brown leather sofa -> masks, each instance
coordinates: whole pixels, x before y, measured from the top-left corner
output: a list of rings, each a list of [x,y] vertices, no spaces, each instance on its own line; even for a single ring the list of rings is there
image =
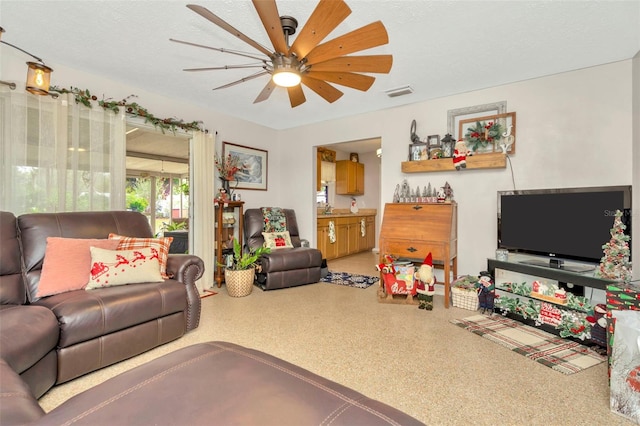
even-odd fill
[[[60,425],[64,424],[95,425],[332,425],[396,425],[422,425],[418,420],[394,408],[276,357],[228,342],[208,342],[194,345],[178,350],[123,373],[73,397],[46,414],[29,394],[19,376],[0,360],[0,391],[2,407],[0,424]]]
[[[302,247],[295,212],[291,209],[283,209],[286,217],[287,229],[290,235],[293,248],[284,248],[273,250],[268,254],[262,256],[259,261],[260,271],[257,275],[257,282],[263,290],[270,290],[290,287],[313,283],[317,283],[320,279],[322,255],[318,249],[306,247]],[[264,246],[264,239],[262,233],[264,229],[264,218],[261,209],[246,209],[244,216],[244,228],[245,244],[247,248],[253,249]]]
[[[350,425],[418,425],[423,424],[396,409],[271,355],[226,342],[201,343],[178,350],[123,373],[73,397],[46,414],[36,400],[53,385],[132,356],[177,337],[199,325],[200,302],[194,283],[203,273],[203,262],[195,256],[181,255],[170,256],[168,271],[176,273],[176,278],[162,283],[133,284],[90,291],[80,290],[42,298],[32,303],[28,301],[25,280],[32,283],[38,279],[47,236],[99,238],[114,232],[124,235],[147,236],[150,232],[145,218],[132,212],[70,213],[20,216],[17,220],[11,213],[0,212],[0,425],[43,425],[72,424],[101,425],[203,425],[207,424]]]
[[[204,264],[199,257],[191,255],[170,255],[166,269],[175,277],[156,283],[132,284],[89,291],[78,290],[35,299],[33,288],[39,281],[48,237],[85,238],[107,238],[110,232],[135,237],[153,237],[152,231],[146,218],[141,213],[121,211],[106,212],[90,212],[27,214],[17,217],[8,212],[0,212],[0,359],[21,378],[34,397],[38,398],[53,386],[139,354],[178,338],[199,325],[200,299],[195,283],[204,273]],[[5,410],[5,406],[0,399],[1,412]],[[5,376],[4,371],[0,378],[4,384]]]

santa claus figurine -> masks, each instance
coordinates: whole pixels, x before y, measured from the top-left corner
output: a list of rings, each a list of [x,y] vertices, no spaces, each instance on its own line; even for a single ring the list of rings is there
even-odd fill
[[[454,153],[452,158],[454,167],[458,170],[462,168],[467,168],[466,162],[466,158],[469,152],[464,141],[460,139],[455,145],[454,149]]]
[[[436,280],[433,272],[432,253],[430,252],[426,257],[421,265],[415,273],[414,277],[418,300],[419,300],[419,309],[432,310],[433,308],[433,296],[435,293],[435,286]]]

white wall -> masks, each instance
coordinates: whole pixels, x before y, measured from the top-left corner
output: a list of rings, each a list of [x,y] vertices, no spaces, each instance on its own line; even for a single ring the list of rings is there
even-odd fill
[[[631,184],[632,169],[631,60],[521,82],[361,115],[281,131],[279,137],[284,163],[292,165],[290,172],[300,175],[300,186],[292,189],[301,232],[309,236],[315,224],[313,203],[304,201],[314,184],[313,175],[304,172],[306,165],[294,163],[293,158],[311,157],[312,146],[381,136],[383,153],[382,161],[381,212],[386,202],[391,202],[395,185],[406,178],[412,188],[418,185],[440,186],[448,181],[453,188],[455,198],[459,205],[458,232],[459,274],[475,274],[486,268],[486,258],[494,255],[496,240],[496,191],[513,188],[512,179],[518,189]],[[510,168],[493,170],[468,170],[448,172],[403,174],[399,164],[406,160],[411,120],[417,119],[419,135],[446,134],[447,110],[493,102],[507,100],[507,110],[517,112],[517,149],[511,160],[513,175]]]

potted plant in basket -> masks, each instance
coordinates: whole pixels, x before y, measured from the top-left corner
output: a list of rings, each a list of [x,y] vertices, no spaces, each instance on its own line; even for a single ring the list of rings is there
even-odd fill
[[[256,264],[261,255],[270,253],[270,248],[262,247],[253,250],[243,251],[241,246],[237,239],[233,238],[233,260],[231,265],[225,265],[225,282],[227,289],[229,295],[233,297],[241,297],[249,295],[252,290],[254,281]]]

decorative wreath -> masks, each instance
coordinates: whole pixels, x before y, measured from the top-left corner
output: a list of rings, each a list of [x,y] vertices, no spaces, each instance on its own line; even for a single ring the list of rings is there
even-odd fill
[[[488,144],[498,140],[502,137],[502,125],[496,122],[483,122],[477,121],[474,127],[467,128],[467,132],[465,135],[465,140],[472,151],[476,152],[479,147],[486,147]]]

